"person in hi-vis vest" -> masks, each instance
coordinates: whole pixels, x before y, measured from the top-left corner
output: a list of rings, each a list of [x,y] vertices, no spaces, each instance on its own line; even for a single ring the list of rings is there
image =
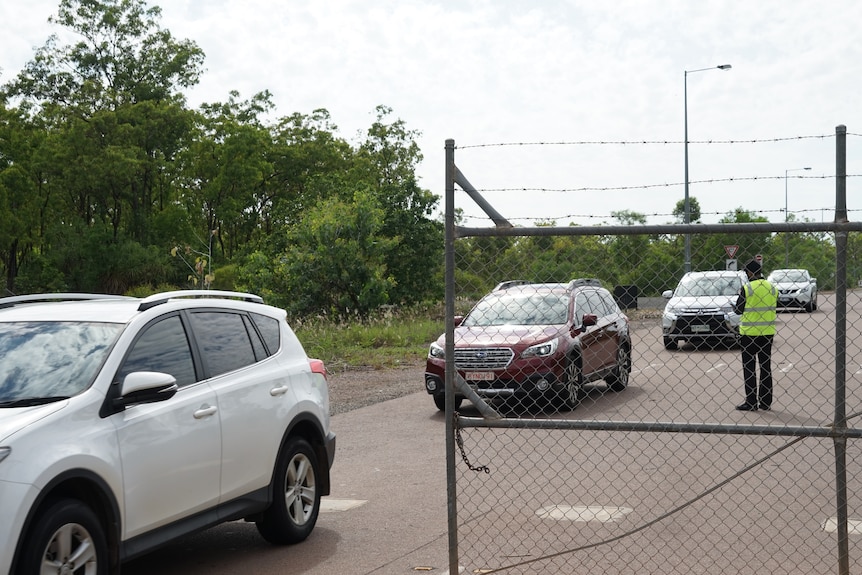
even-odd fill
[[[776,332],[776,312],[778,292],[774,286],[763,278],[761,263],[755,259],[748,262],[744,268],[749,280],[742,288],[735,305],[735,312],[741,313],[740,328],[740,341],[745,400],[735,408],[742,411],[770,410],[773,399],[773,382],[771,364],[771,355],[774,336]],[[756,369],[759,363],[759,386]]]

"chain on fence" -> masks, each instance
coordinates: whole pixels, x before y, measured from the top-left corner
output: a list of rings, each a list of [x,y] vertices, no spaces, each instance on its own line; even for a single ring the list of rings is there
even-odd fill
[[[446,350],[440,348],[436,367],[441,389],[454,389],[458,394],[433,396],[443,411],[449,402],[455,447],[454,487],[457,502],[457,560],[466,573],[840,573],[842,563],[850,572],[862,572],[862,475],[859,439],[834,439],[831,427],[837,414],[847,414],[847,428],[862,427],[862,288],[836,294],[836,278],[854,286],[862,279],[856,232],[837,275],[836,233],[777,233],[766,229],[755,234],[693,234],[691,241],[691,270],[685,275],[679,259],[664,254],[681,252],[682,237],[662,234],[461,237],[454,243],[453,362],[451,388],[441,382],[446,377]],[[760,258],[765,276],[780,294],[770,361],[774,390],[770,406],[758,398],[757,410],[736,409],[745,402],[737,310],[733,308],[747,279],[742,269],[748,260]],[[837,374],[836,351],[847,360],[845,374]]]

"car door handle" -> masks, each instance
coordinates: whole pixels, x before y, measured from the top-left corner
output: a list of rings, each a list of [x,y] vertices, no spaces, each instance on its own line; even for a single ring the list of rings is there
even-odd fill
[[[270,395],[274,397],[286,394],[288,390],[288,386],[279,386],[281,387],[272,388],[270,391]]]
[[[217,407],[205,405],[200,408],[194,412],[194,419],[202,419],[209,416],[214,415],[217,411]]]

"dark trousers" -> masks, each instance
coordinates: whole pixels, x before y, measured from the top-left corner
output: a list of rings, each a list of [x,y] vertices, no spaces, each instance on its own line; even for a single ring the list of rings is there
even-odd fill
[[[745,393],[745,403],[752,406],[761,406],[770,407],[773,399],[773,383],[771,365],[771,355],[773,339],[773,335],[747,336],[743,334],[740,338],[741,354]],[[760,370],[760,378],[758,387],[756,368],[759,363]]]

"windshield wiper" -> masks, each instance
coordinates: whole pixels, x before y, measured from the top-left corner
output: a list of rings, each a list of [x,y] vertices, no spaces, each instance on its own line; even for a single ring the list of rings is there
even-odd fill
[[[8,408],[25,407],[41,405],[69,399],[70,396],[50,396],[48,397],[37,397],[23,398],[11,400],[0,401],[0,408]]]

